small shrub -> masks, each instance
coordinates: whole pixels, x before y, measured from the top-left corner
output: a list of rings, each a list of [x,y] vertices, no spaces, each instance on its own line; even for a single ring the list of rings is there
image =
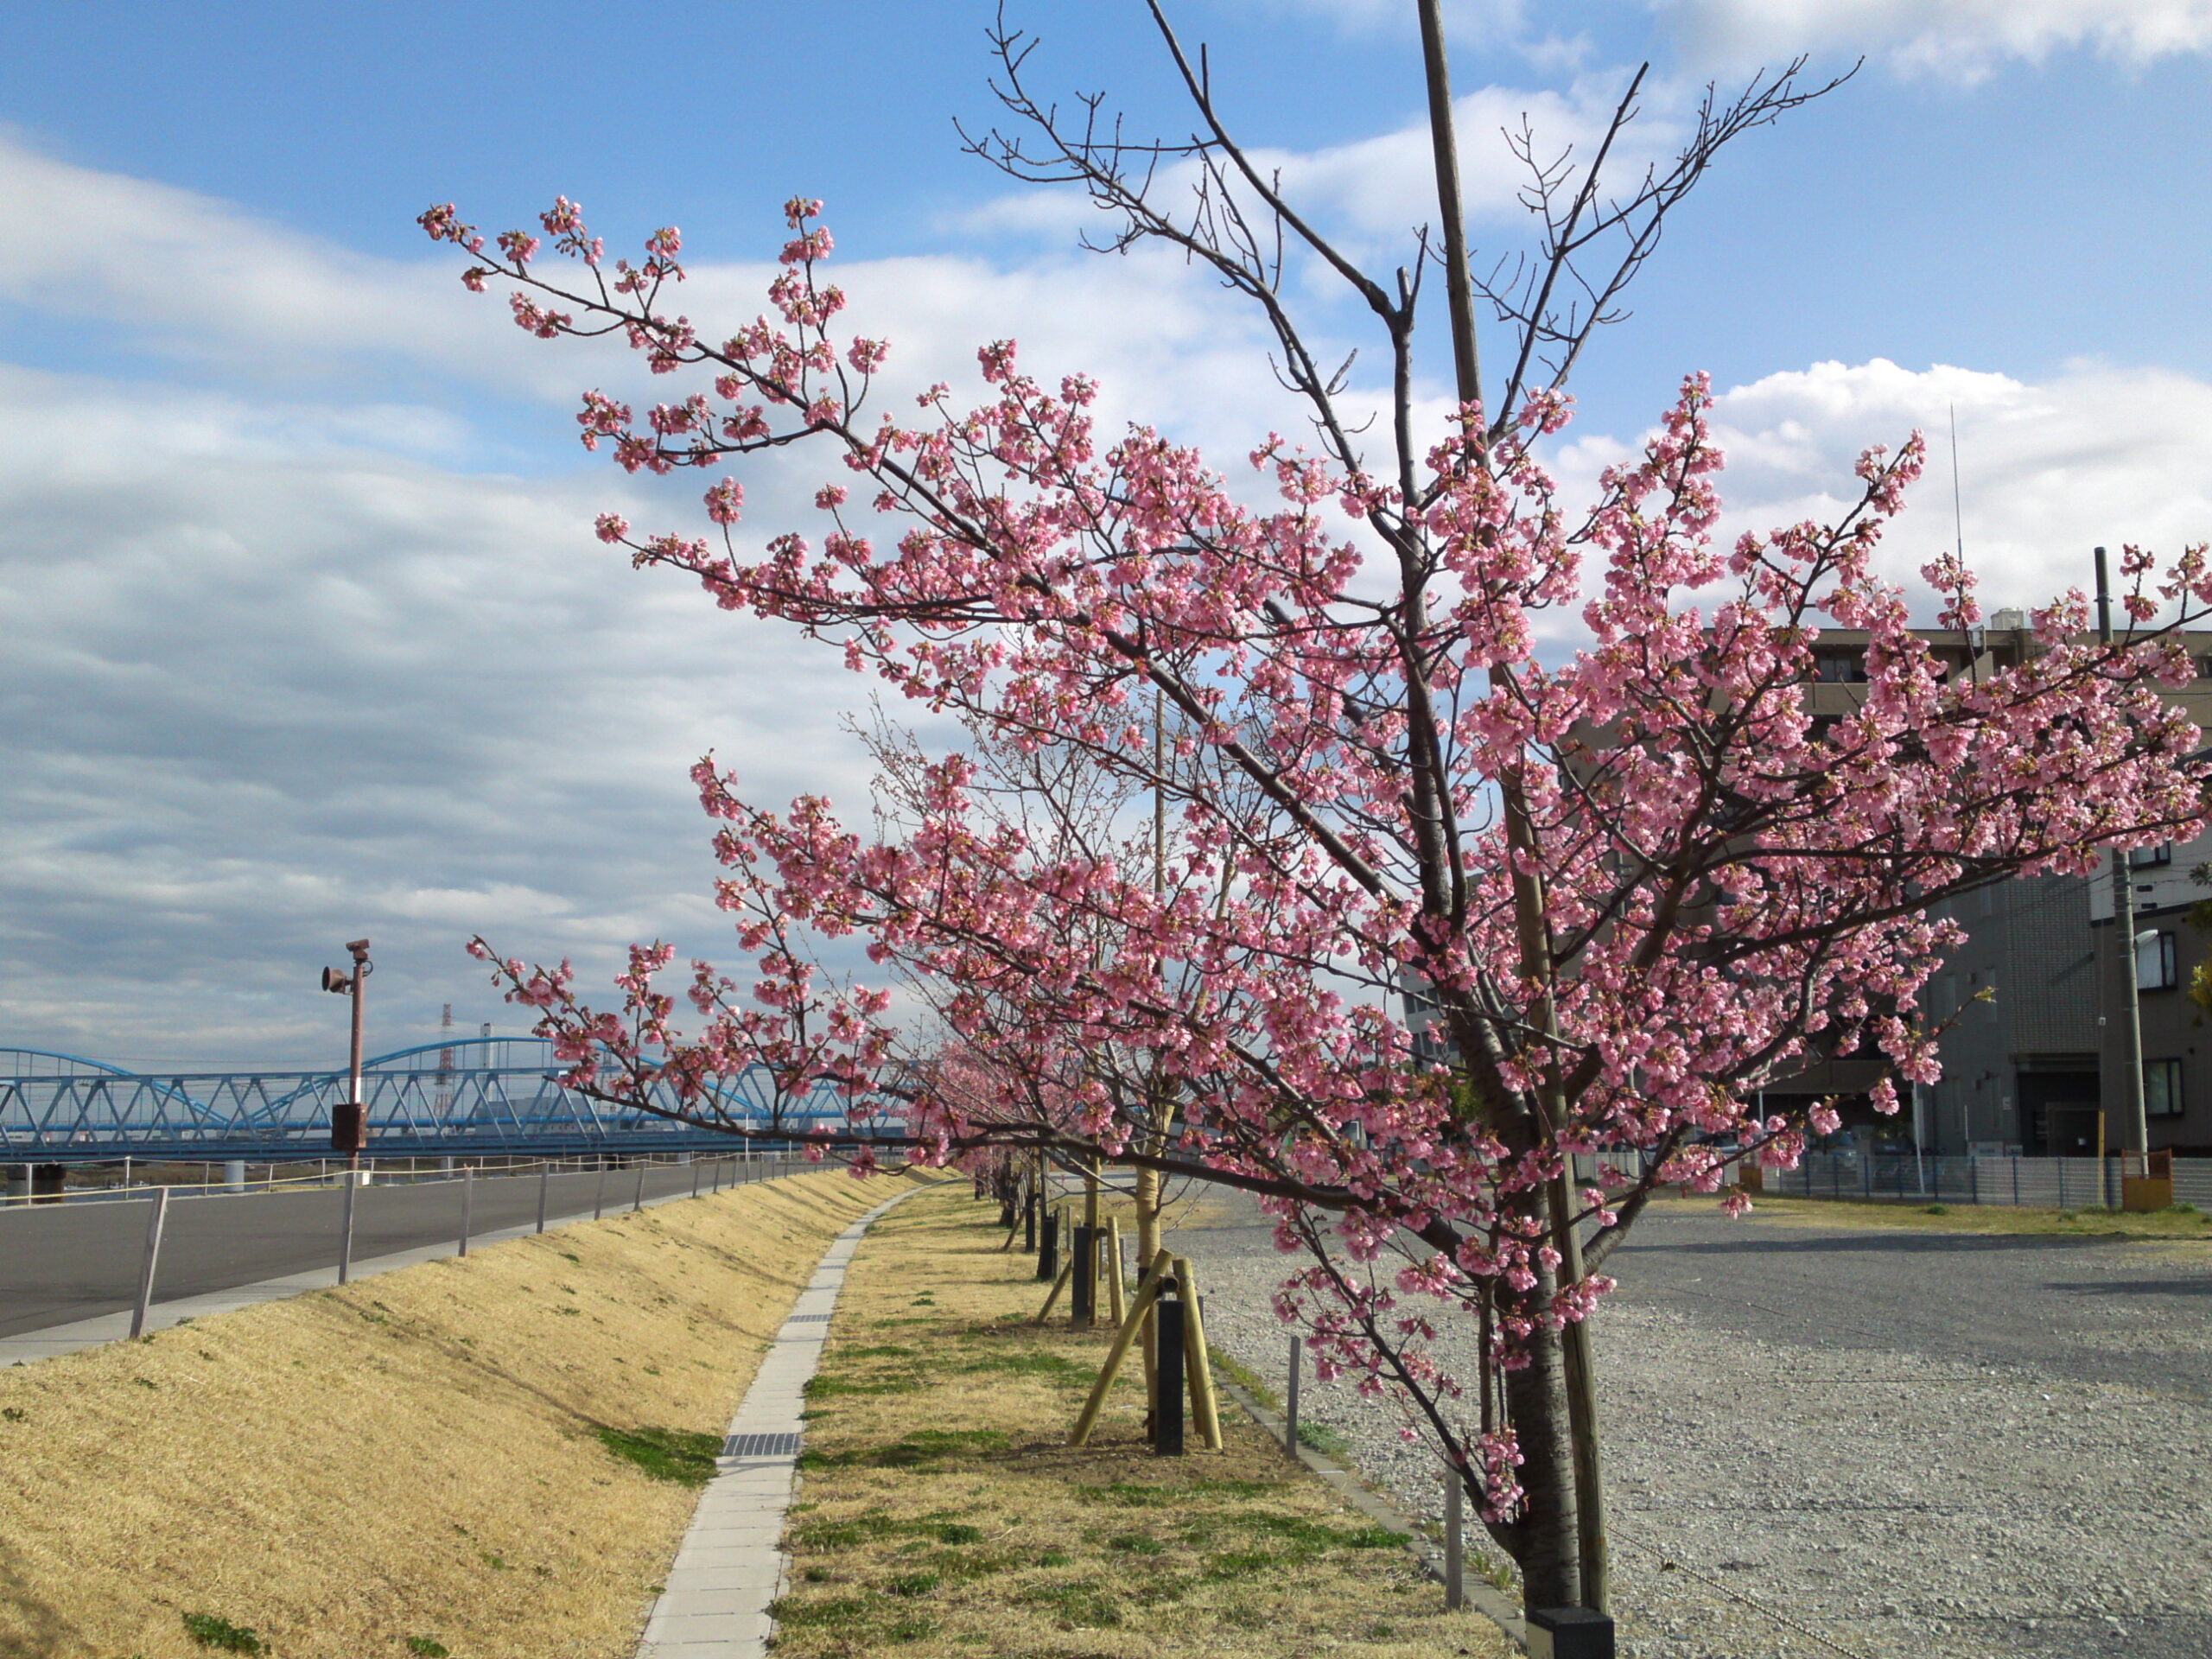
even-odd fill
[[[269,1644],[251,1629],[238,1626],[219,1617],[207,1613],[185,1612],[181,1616],[187,1634],[199,1646],[219,1651],[254,1655],[270,1652]]]
[[[450,1659],[449,1649],[433,1637],[423,1636],[416,1636],[406,1638],[405,1645],[410,1654],[419,1656],[421,1659]]]
[[[1937,1204],[1923,1207],[1921,1212],[1927,1215],[1938,1216],[1949,1214],[1948,1205]]]

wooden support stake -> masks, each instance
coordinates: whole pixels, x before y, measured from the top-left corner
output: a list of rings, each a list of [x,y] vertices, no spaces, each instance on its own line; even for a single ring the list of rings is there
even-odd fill
[[[1047,1320],[1063,1290],[1069,1283],[1075,1267],[1075,1259],[1071,1255],[1068,1262],[1061,1267],[1049,1290],[1047,1297],[1037,1317],[1037,1323],[1041,1325]]]
[[[1224,1446],[1195,1275],[1188,1258],[1176,1257],[1172,1260],[1179,1297],[1185,1307],[1185,1361],[1194,1419],[1205,1445],[1211,1450],[1222,1450]]]
[[[1071,1438],[1071,1445],[1086,1444],[1112,1383],[1142,1326],[1154,1301],[1164,1292],[1173,1273],[1173,1259],[1163,1250],[1139,1286],[1107,1354],[1099,1376],[1080,1414]]]
[[[1111,1318],[1117,1329],[1125,1322],[1127,1315],[1127,1294],[1123,1274],[1122,1243],[1117,1218],[1110,1217],[1107,1220],[1106,1244],[1109,1254],[1108,1278]]]

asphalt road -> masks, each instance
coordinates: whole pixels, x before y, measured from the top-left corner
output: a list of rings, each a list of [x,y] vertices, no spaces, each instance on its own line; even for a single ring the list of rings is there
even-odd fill
[[[135,1300],[150,1205],[149,1200],[10,1206],[0,1213],[0,1336],[15,1336],[129,1308]],[[345,1194],[334,1187],[303,1192],[174,1198],[165,1224],[155,1297],[164,1301],[335,1266]],[[458,1240],[463,1184],[456,1180],[360,1188],[356,1194],[353,1260]],[[477,1235],[535,1223],[540,1180],[536,1174],[480,1177],[473,1182],[472,1231]],[[586,1173],[551,1176],[548,1193],[549,1224],[590,1214],[602,1177]],[[690,1166],[656,1166],[644,1171],[646,1198],[690,1192],[694,1173]],[[638,1171],[616,1168],[605,1172],[605,1204],[609,1213],[628,1207],[637,1194]],[[728,1165],[723,1184],[735,1179],[741,1166]]]

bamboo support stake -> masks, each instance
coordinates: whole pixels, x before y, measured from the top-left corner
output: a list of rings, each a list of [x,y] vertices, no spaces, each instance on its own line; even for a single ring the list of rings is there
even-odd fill
[[[1106,1243],[1109,1254],[1108,1278],[1110,1314],[1117,1329],[1126,1319],[1127,1295],[1123,1275],[1122,1243],[1117,1217],[1109,1217],[1106,1225]]]
[[[1141,1283],[1110,1346],[1098,1377],[1079,1415],[1071,1438],[1071,1445],[1084,1445],[1096,1423],[1109,1391],[1139,1332],[1143,1328],[1153,1303],[1164,1291],[1173,1274],[1174,1262],[1163,1250]]]
[[[1179,1297],[1185,1308],[1185,1361],[1194,1414],[1199,1432],[1209,1450],[1223,1450],[1217,1402],[1194,1273],[1188,1258],[1174,1257],[1172,1264]]]

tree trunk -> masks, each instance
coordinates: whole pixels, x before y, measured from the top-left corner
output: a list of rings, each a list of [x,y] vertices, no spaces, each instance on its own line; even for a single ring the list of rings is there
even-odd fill
[[[1158,1169],[1140,1168],[1135,1172],[1134,1199],[1138,1243],[1140,1275],[1148,1273],[1162,1246],[1160,1223],[1161,1177]],[[1155,1321],[1147,1309],[1141,1327],[1147,1402],[1155,1398],[1157,1357]]]
[[[1527,1344],[1529,1364],[1506,1376],[1506,1395],[1522,1459],[1518,1476],[1525,1492],[1523,1518],[1514,1535],[1516,1560],[1522,1573],[1525,1608],[1583,1605],[1574,1460],[1564,1350],[1560,1335],[1539,1324]],[[1552,1275],[1545,1274],[1522,1302],[1523,1307],[1541,1307],[1558,1288]]]

